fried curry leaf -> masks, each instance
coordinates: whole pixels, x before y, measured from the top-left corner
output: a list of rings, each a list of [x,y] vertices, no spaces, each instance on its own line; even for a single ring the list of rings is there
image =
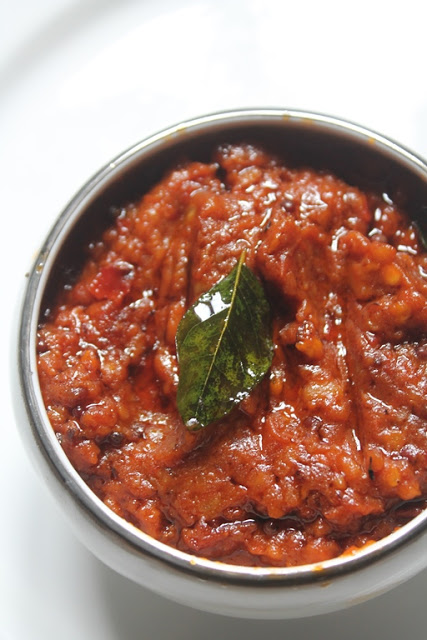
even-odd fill
[[[251,270],[244,264],[245,251],[233,270],[207,292],[203,294],[185,314],[178,328],[176,341],[180,373],[177,395],[177,405],[181,416],[188,429],[195,430],[202,428],[226,415],[237,404],[249,395],[250,390],[261,381],[271,364],[273,351],[271,328],[270,308],[261,285]]]

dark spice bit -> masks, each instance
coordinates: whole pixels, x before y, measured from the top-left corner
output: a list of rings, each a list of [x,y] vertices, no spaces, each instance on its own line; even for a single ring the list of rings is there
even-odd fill
[[[124,438],[123,434],[117,431],[112,431],[106,436],[98,440],[97,443],[101,448],[113,447],[115,448],[120,446],[123,442]]]
[[[368,474],[371,481],[375,480],[374,479],[374,472],[372,468],[372,458],[370,455],[369,461]]]

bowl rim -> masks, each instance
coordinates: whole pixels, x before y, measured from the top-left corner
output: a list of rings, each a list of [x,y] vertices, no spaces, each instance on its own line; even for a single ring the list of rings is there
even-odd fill
[[[427,509],[386,537],[366,545],[352,554],[344,554],[332,559],[316,563],[291,567],[259,567],[234,565],[193,555],[178,550],[156,540],[116,514],[92,492],[71,464],[59,443],[50,424],[42,398],[37,373],[35,341],[43,293],[50,275],[49,270],[61,248],[61,242],[90,203],[109,184],[109,180],[119,171],[125,171],[138,162],[149,152],[162,148],[164,141],[226,126],[284,122],[284,126],[304,126],[326,131],[354,139],[366,145],[375,145],[381,153],[393,157],[427,182],[427,164],[420,156],[389,138],[350,121],[319,113],[297,109],[279,108],[247,108],[212,113],[184,121],[145,138],[120,154],[91,177],[68,203],[54,223],[29,272],[21,307],[18,342],[18,372],[23,402],[32,434],[45,460],[57,477],[92,520],[114,534],[118,542],[130,546],[141,555],[150,556],[166,564],[200,577],[248,585],[263,584],[291,586],[333,579],[348,573],[357,571],[374,562],[378,562],[416,539],[427,531]]]

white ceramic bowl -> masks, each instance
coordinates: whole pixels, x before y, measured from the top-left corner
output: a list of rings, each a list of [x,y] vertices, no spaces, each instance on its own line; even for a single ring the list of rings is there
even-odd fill
[[[199,609],[228,615],[252,618],[284,618],[308,616],[340,609],[373,597],[408,579],[427,565],[427,510],[394,533],[356,553],[317,564],[287,568],[257,568],[233,566],[189,555],[156,541],[116,515],[95,496],[71,465],[59,444],[47,418],[40,391],[36,363],[36,333],[41,309],[64,271],[79,264],[82,255],[79,240],[100,232],[108,223],[105,214],[109,207],[136,199],[184,155],[203,160],[217,143],[242,138],[285,149],[294,157],[312,165],[326,166],[347,179],[366,184],[382,182],[388,194],[397,186],[409,194],[409,207],[421,226],[423,205],[427,200],[427,165],[423,160],[390,140],[356,125],[325,116],[299,111],[275,109],[254,109],[215,114],[183,123],[144,140],[108,164],[83,187],[57,219],[28,276],[19,322],[18,360],[13,363],[19,389],[16,399],[17,422],[30,455],[78,537],[96,556],[118,572],[166,597]]]

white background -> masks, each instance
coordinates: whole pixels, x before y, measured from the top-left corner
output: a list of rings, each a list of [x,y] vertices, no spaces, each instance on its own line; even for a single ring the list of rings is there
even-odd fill
[[[0,423],[0,639],[5,640],[111,640],[271,638],[425,640],[427,633],[427,571],[385,596],[343,612],[310,619],[278,622],[244,621],[201,613],[166,601],[116,575],[91,556],[70,533],[49,496],[29,464],[16,431],[10,388],[10,350],[14,311],[28,266],[56,216],[82,183],[110,159],[145,136],[183,119],[222,109],[249,106],[284,106],[323,112],[346,118],[377,130],[427,157],[426,11],[421,0],[403,2],[284,0],[103,0],[0,0],[0,206],[2,230],[0,274],[1,326],[0,361],[2,417]]]

